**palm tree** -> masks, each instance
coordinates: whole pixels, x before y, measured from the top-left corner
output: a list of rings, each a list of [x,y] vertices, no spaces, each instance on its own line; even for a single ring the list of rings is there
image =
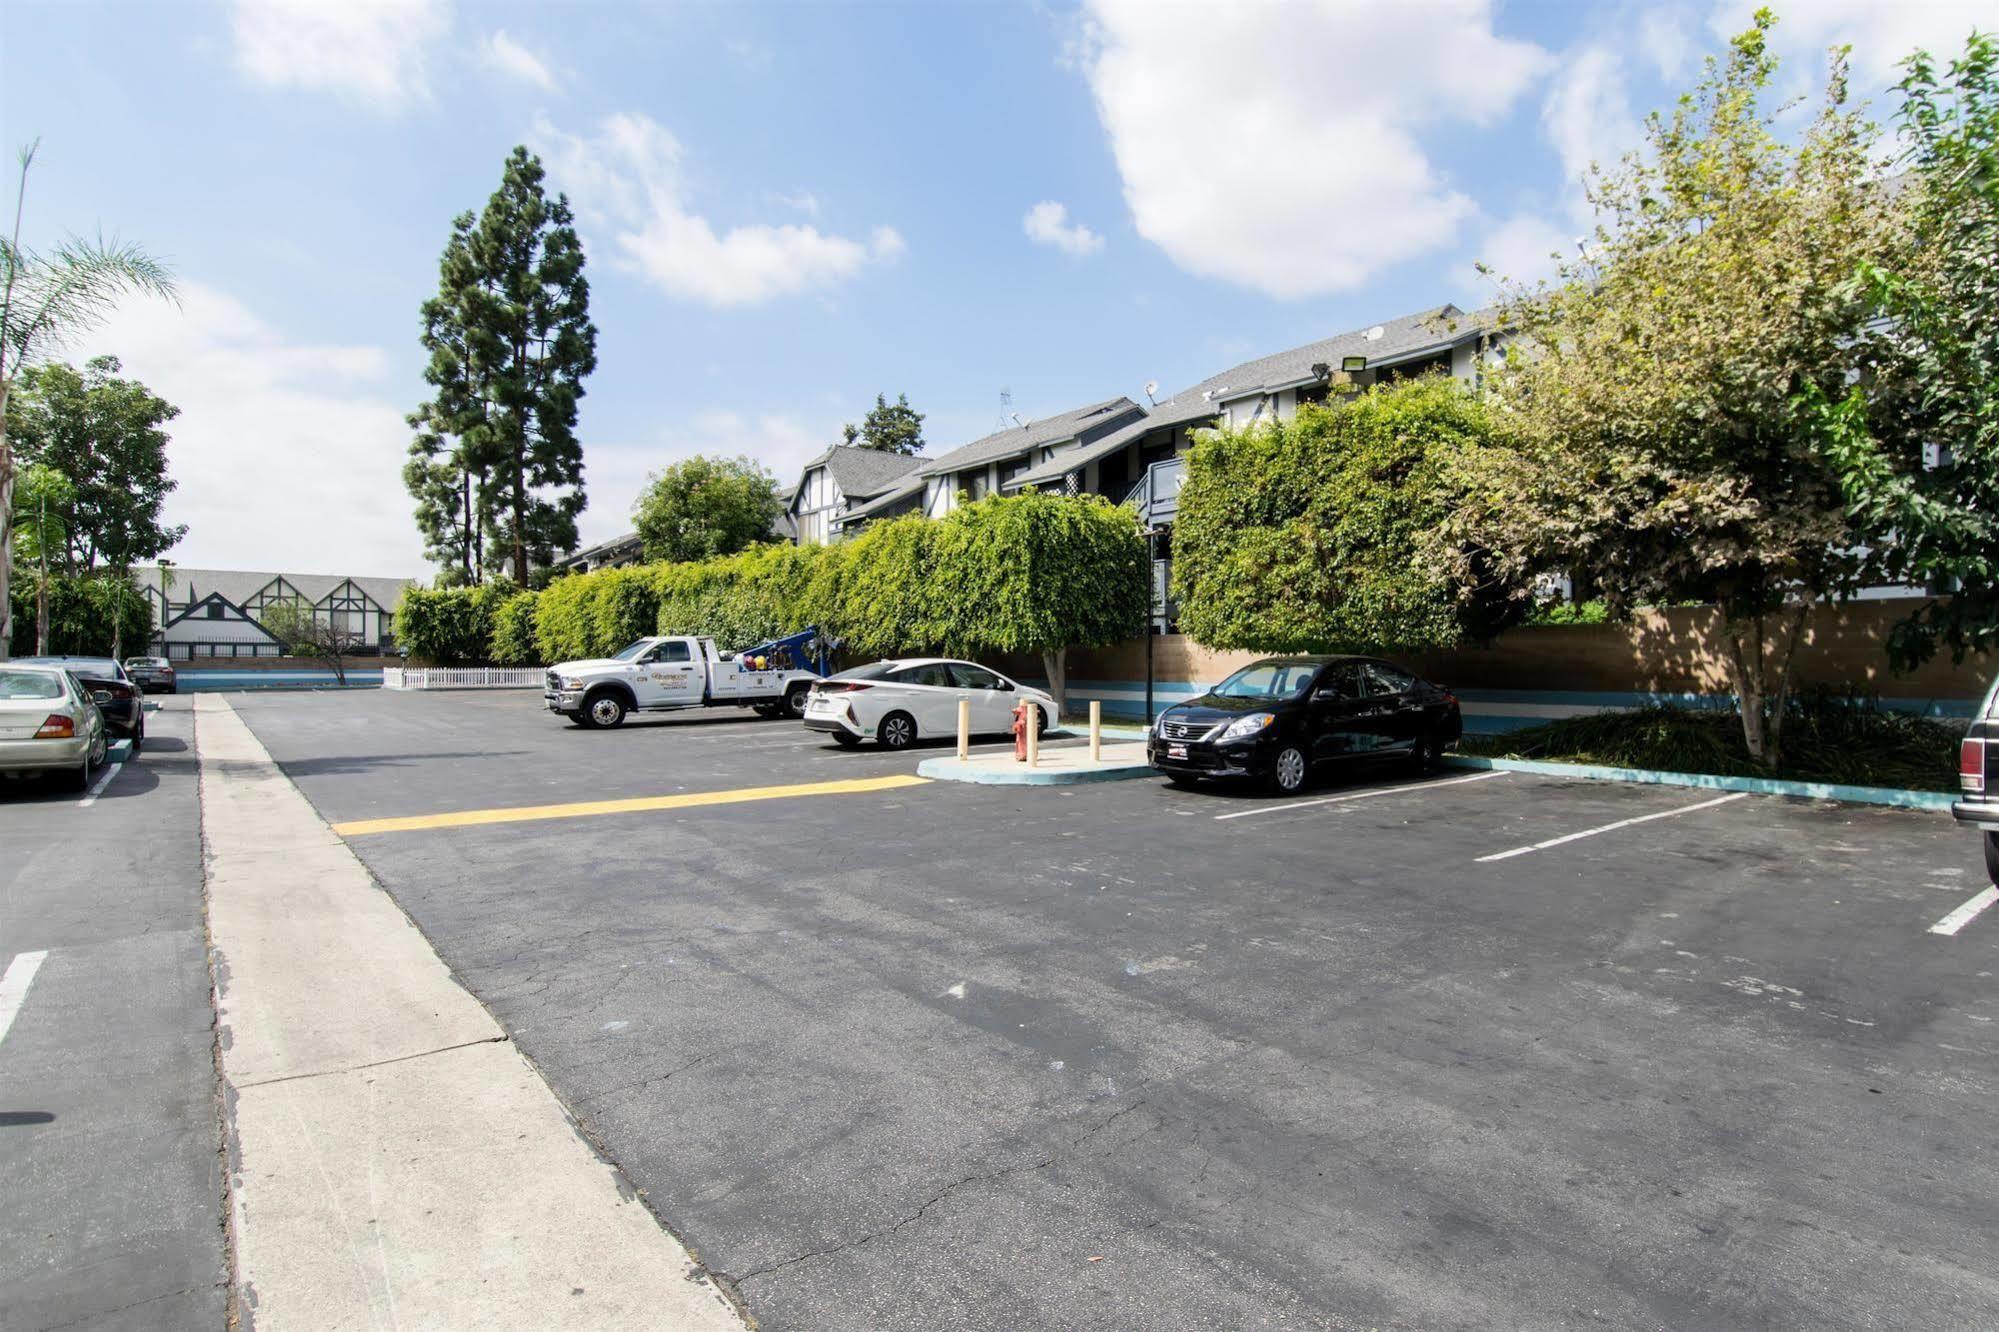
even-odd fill
[[[125,294],[134,292],[173,300],[177,292],[168,268],[133,244],[68,238],[47,255],[24,249],[19,241],[27,175],[39,141],[22,149],[15,221],[11,236],[0,241],[0,661],[11,656],[12,515],[16,465],[6,428],[6,404],[20,369],[65,340],[100,324]]]

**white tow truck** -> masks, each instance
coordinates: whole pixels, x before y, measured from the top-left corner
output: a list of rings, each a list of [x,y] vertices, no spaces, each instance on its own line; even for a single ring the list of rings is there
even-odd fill
[[[611,658],[564,662],[547,669],[544,697],[547,708],[587,728],[618,727],[628,714],[722,706],[753,707],[768,717],[802,718],[810,686],[827,673],[826,653],[814,629],[810,629],[739,652],[719,652],[713,638],[704,636],[655,636],[637,640]]]

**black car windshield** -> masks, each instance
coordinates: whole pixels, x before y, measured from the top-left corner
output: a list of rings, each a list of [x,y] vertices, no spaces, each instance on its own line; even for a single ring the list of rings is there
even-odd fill
[[[869,680],[881,678],[898,666],[895,661],[879,661],[835,674],[829,678],[835,680]]]
[[[49,671],[10,670],[0,667],[0,701],[60,699],[65,693],[60,677]]]
[[[619,661],[633,661],[652,646],[651,640],[640,640],[628,646],[614,655],[611,659]]]
[[[1317,662],[1261,662],[1242,668],[1209,691],[1215,696],[1231,698],[1257,698],[1280,699],[1298,697],[1309,685],[1319,669]]]

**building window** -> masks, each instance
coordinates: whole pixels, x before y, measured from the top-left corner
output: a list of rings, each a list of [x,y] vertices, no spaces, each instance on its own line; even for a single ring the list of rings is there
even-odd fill
[[[970,501],[976,501],[982,498],[989,492],[988,475],[983,469],[975,472],[968,471],[959,474],[962,484],[960,488],[965,491]]]

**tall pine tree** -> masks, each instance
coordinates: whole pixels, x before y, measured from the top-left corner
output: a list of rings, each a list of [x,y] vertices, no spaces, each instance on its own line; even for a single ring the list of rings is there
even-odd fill
[[[479,216],[459,216],[440,263],[440,292],[423,306],[423,343],[432,356],[425,377],[437,392],[410,419],[417,432],[405,474],[432,559],[452,568],[452,581],[481,582],[489,568],[505,568],[518,583],[577,543],[576,518],[584,507],[582,450],[575,433],[583,377],[594,369],[596,329],[589,319],[584,257],[566,195],[548,199],[541,162],[523,146],[508,157],[502,183]]]

